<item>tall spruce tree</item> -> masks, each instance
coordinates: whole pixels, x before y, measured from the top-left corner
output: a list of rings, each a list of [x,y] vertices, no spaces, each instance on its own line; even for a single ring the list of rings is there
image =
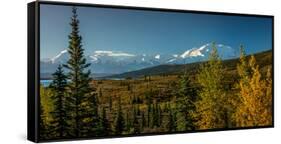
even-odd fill
[[[141,130],[145,129],[143,128],[147,126],[146,122],[145,113],[146,112],[142,112],[141,115]]]
[[[131,120],[129,116],[130,115],[129,112],[126,112],[126,117],[125,115],[126,121],[126,125],[125,130],[128,131],[129,131],[132,126],[131,125]]]
[[[177,121],[178,130],[182,131],[189,130],[194,130],[195,128],[195,119],[193,116],[195,109],[196,92],[195,88],[192,87],[191,82],[191,81],[188,74],[185,71],[185,74],[181,77],[180,82],[180,86],[177,94],[177,98],[176,103],[177,103],[177,107],[178,119],[177,117],[178,123]]]
[[[158,124],[159,120],[158,109],[157,102],[155,102],[152,107],[152,126],[154,127],[158,127],[159,125],[158,126],[159,122]]]
[[[114,125],[115,134],[117,135],[121,135],[122,133],[125,129],[125,121],[123,115],[121,104],[121,98],[119,95],[118,102],[118,108],[115,120]]]
[[[172,109],[170,105],[169,108],[168,121],[167,126],[168,132],[173,132],[177,130],[177,125],[176,124],[177,118],[176,120],[176,115]]]
[[[153,128],[152,124],[153,126],[152,121],[152,114],[151,116],[152,110],[151,103],[148,103],[147,106],[147,113],[146,111],[147,117],[147,127],[151,128],[152,126]]]
[[[133,111],[133,129],[134,127],[133,132],[135,134],[139,134],[141,129],[138,117],[139,108],[136,106],[134,106]]]
[[[69,70],[68,77],[69,81],[68,88],[69,96],[67,100],[68,106],[66,111],[72,112],[73,120],[72,124],[73,128],[73,132],[74,136],[78,137],[95,136],[99,134],[98,132],[100,128],[100,123],[97,111],[97,104],[96,95],[97,97],[96,89],[91,86],[90,84],[92,80],[90,76],[91,72],[88,68],[91,65],[88,63],[86,63],[86,59],[84,56],[84,50],[82,47],[82,38],[79,34],[79,22],[77,12],[77,8],[73,6],[72,11],[71,23],[70,24],[72,29],[69,35],[69,42],[68,53],[70,54],[70,58],[64,66],[66,68]]]
[[[223,83],[224,77],[224,73],[223,66],[216,47],[215,43],[212,44],[212,49],[209,56],[209,61],[202,65],[198,74],[197,77],[198,82],[201,88],[198,92],[199,100],[195,102],[196,110],[195,116],[198,120],[195,125],[200,129],[220,128],[224,128],[228,127],[229,120],[227,116],[228,116],[228,112],[226,107],[227,105],[227,101],[226,94]]]
[[[101,121],[102,125],[102,134],[103,136],[107,136],[111,134],[112,130],[111,131],[111,127],[106,115],[106,110],[104,107],[102,110],[102,117]]]
[[[68,132],[70,128],[70,126],[68,122],[69,117],[66,112],[65,107],[66,90],[67,82],[67,78],[65,74],[61,65],[59,65],[55,73],[53,73],[52,78],[53,76],[53,80],[51,83],[49,87],[52,91],[53,95],[51,97],[52,102],[54,106],[53,110],[51,113],[52,117],[51,126],[50,130],[51,129],[54,136],[54,137],[61,138],[68,136],[70,135],[66,132]]]

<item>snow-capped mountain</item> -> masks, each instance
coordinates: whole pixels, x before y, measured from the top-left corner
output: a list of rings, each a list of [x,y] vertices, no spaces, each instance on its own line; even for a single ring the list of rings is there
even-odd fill
[[[68,51],[66,50],[64,50],[59,53],[59,54],[49,60],[53,63],[63,63],[68,60],[69,56]]]
[[[199,61],[203,61],[207,60],[210,53],[212,49],[212,45],[208,43],[199,47],[195,47],[182,52],[177,54],[134,54],[126,52],[116,51],[100,51],[102,50],[95,51],[91,54],[86,56],[87,62],[91,63],[91,71],[95,73],[116,73],[114,74],[120,73],[137,70],[145,68],[159,65],[164,64],[182,64],[195,62]],[[68,54],[67,50],[63,50],[56,55],[52,58],[46,59],[41,59],[41,72],[46,73],[50,72],[54,72],[58,64],[66,63],[69,58],[69,54]],[[233,58],[238,57],[238,52],[234,49],[229,46],[221,44],[216,45],[219,54],[222,59],[229,59]]]
[[[212,44],[208,43],[208,44],[203,45],[200,47],[195,47],[184,52],[178,56],[176,60],[174,60],[174,62],[179,63],[183,62],[182,61],[183,59],[184,63],[190,63],[198,61],[203,61],[207,60],[209,56],[211,51],[212,51]],[[239,56],[239,52],[231,47],[226,45],[221,44],[217,44],[216,47],[218,51],[220,58],[224,59],[228,59],[235,58]]]

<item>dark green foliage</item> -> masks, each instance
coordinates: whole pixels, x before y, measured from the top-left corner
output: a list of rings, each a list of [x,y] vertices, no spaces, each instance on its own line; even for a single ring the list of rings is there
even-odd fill
[[[112,97],[110,95],[109,100],[109,109],[111,112],[112,108]]]
[[[139,134],[141,130],[140,123],[138,117],[140,113],[139,109],[136,105],[136,107],[134,107],[133,112],[133,129],[134,127],[133,132],[135,134]]]
[[[189,130],[194,130],[195,128],[195,118],[194,118],[192,113],[195,111],[195,106],[196,94],[197,96],[196,91],[194,87],[192,87],[191,81],[188,74],[186,73],[181,77],[179,85],[179,89],[177,93],[177,99],[176,99],[178,115],[178,129],[182,131]]]
[[[102,134],[100,135],[105,136],[107,136],[111,134],[112,133],[111,126],[107,118],[106,114],[106,110],[107,109],[103,108],[102,111],[101,126],[102,124]]]
[[[151,128],[153,124],[152,123],[152,119],[151,116],[152,118],[151,114],[152,110],[151,105],[149,102],[147,105],[147,127]]]
[[[99,97],[100,97],[104,96],[102,94],[102,89],[100,87],[99,92]]]
[[[129,112],[127,112],[126,115],[126,131],[129,131],[132,126],[130,117],[129,116]]]
[[[152,111],[152,125],[155,127],[160,127],[162,121],[161,116],[161,110],[160,106],[157,102],[153,104]]]
[[[97,95],[96,90],[89,84],[92,80],[90,76],[91,72],[87,68],[91,65],[88,63],[86,63],[86,59],[84,56],[84,50],[82,47],[82,38],[79,34],[79,21],[77,17],[77,8],[73,7],[72,11],[71,24],[72,30],[69,36],[69,42],[68,53],[70,54],[70,58],[64,66],[65,68],[69,69],[68,78],[70,81],[68,85],[68,107],[67,111],[72,112],[72,117],[73,135],[77,137],[93,136],[97,136],[100,128],[99,120],[97,110],[97,102],[96,97]]]
[[[147,124],[145,116],[145,112],[142,112],[141,115],[141,123],[142,121],[141,126],[141,130],[143,130],[143,128],[147,126]]]
[[[66,105],[67,103],[66,98],[65,94],[66,95],[67,78],[63,71],[62,67],[63,66],[59,65],[56,71],[52,76],[53,76],[53,80],[49,87],[53,92],[53,94],[51,97],[52,102],[54,106],[53,110],[51,113],[52,117],[52,121],[50,123],[50,130],[53,135],[53,137],[57,137],[60,138],[69,136],[69,133],[67,133],[70,129],[71,127],[68,121],[70,117],[66,110]]]
[[[118,102],[118,107],[117,114],[115,120],[114,126],[115,134],[117,135],[121,135],[122,133],[125,129],[125,122],[122,111],[121,104],[121,97],[119,97]]]
[[[168,122],[167,127],[169,132],[173,132],[177,130],[177,127],[176,120],[177,122],[176,115],[170,107],[169,109]]]

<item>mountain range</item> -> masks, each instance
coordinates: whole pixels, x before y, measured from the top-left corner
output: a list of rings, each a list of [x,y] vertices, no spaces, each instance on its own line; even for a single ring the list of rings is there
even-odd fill
[[[174,64],[184,64],[198,62],[207,60],[208,56],[211,51],[211,45],[213,45],[209,43],[199,47],[195,47],[182,52],[183,53],[175,54],[134,54],[125,52],[115,51],[94,51],[92,54],[86,55],[87,62],[91,63],[90,70],[94,73],[99,76],[105,76],[115,74],[120,74],[126,72],[134,71],[151,67],[154,67],[159,65]],[[60,52],[55,56],[51,58],[40,59],[40,63],[41,77],[49,77],[51,73],[55,72],[56,69],[59,64],[65,64],[69,58],[69,54],[67,50],[64,50]],[[222,59],[230,59],[235,58],[239,56],[239,52],[231,47],[223,44],[218,44],[216,45],[219,54]]]
[[[121,74],[117,74],[103,77],[102,79],[120,79],[133,78],[137,78],[145,76],[162,75],[168,75],[170,74],[175,75],[182,74],[187,71],[190,74],[197,74],[200,67],[200,65],[205,62],[193,62],[195,63],[181,64],[165,64],[147,68],[130,72],[126,72]],[[272,50],[269,50],[265,51],[253,54],[255,56],[256,62],[259,66],[259,68],[261,72],[266,73],[268,67],[272,67]],[[229,79],[233,79],[234,74],[233,73],[236,73],[237,63],[239,62],[239,58],[233,58],[235,59],[231,59],[223,60],[222,63],[227,73],[232,73],[229,77],[233,77]],[[251,55],[249,55],[245,58],[249,59]]]

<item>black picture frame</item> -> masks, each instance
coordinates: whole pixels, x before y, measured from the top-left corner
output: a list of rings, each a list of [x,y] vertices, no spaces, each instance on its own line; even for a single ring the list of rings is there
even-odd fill
[[[244,14],[237,13],[217,12],[202,11],[188,10],[171,9],[163,8],[139,7],[128,6],[110,5],[95,4],[83,3],[59,2],[51,1],[36,1],[34,2],[28,3],[28,41],[28,60],[28,102],[27,106],[28,112],[27,122],[28,127],[27,134],[27,139],[34,142],[49,142],[56,141],[77,140],[92,139],[115,138],[126,137],[145,136],[175,134],[193,133],[202,132],[227,131],[230,130],[256,129],[263,128],[274,128],[274,15]],[[168,12],[177,13],[189,13],[202,14],[219,15],[234,16],[253,17],[257,17],[268,18],[272,19],[272,83],[273,81],[272,90],[272,125],[266,126],[250,127],[224,128],[215,129],[199,130],[179,132],[167,133],[166,132],[160,133],[132,134],[117,136],[93,137],[64,139],[44,140],[43,141],[39,139],[39,116],[40,116],[39,112],[40,94],[39,96],[40,74],[40,4],[58,5],[69,6],[94,7],[105,8],[122,9],[131,10],[154,11]]]

